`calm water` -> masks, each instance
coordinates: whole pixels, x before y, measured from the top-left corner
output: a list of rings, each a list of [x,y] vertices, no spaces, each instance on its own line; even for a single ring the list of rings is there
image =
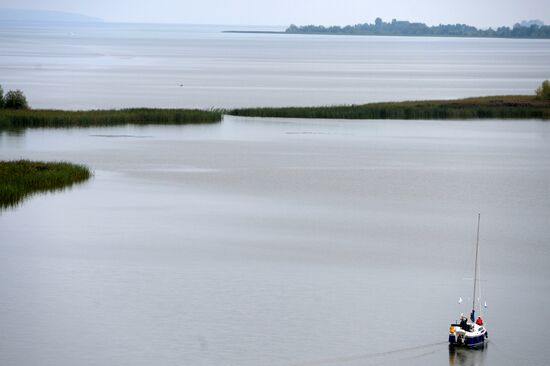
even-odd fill
[[[192,127],[128,127],[64,130],[29,130],[19,135],[1,134],[0,151],[1,158],[62,159],[88,164],[96,173],[92,180],[67,192],[37,196],[0,215],[0,324],[0,363],[8,365],[114,365],[329,365],[400,364],[547,364],[550,356],[545,337],[548,320],[550,213],[550,124],[533,121],[449,122],[260,120],[228,117],[219,125]],[[449,323],[469,307],[457,303],[458,298],[470,299],[477,211],[482,213],[481,246],[482,294],[489,304],[486,314],[492,343],[485,352],[449,354],[445,343]]]
[[[5,89],[14,88],[24,89],[33,106],[64,109],[145,106],[170,107],[221,107],[283,105],[316,105],[431,98],[448,98],[503,94],[531,94],[541,81],[550,77],[550,40],[475,39],[285,35],[225,34],[220,30],[236,27],[128,25],[107,24],[97,27],[17,28],[6,24],[0,26],[0,80]]]
[[[38,130],[0,134],[0,159],[68,160],[89,165],[96,173],[91,181],[64,192],[34,196],[16,208],[0,213],[0,365],[277,365],[547,365],[550,361],[547,336],[550,267],[550,124],[538,121],[341,121],[253,119],[228,117],[221,123],[208,126],[171,126]],[[103,28],[0,29],[0,79],[5,88],[23,88],[34,107],[81,108],[135,106],[219,106],[346,103],[366,101],[531,92],[549,72],[550,45],[549,41],[510,40],[287,36],[220,34],[220,28],[119,26],[108,25]],[[477,212],[482,212],[481,241],[482,295],[489,305],[485,315],[492,341],[486,351],[449,353],[446,344],[448,324],[464,312],[469,312]]]

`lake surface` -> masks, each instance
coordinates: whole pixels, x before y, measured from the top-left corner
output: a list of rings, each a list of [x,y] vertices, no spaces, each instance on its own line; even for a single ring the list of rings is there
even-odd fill
[[[338,121],[226,117],[222,123],[202,126],[167,126],[32,130],[16,133],[0,132],[0,159],[66,160],[86,164],[95,172],[89,182],[61,192],[34,196],[15,208],[0,213],[0,365],[276,365],[507,365],[548,365],[550,349],[546,346],[550,287],[550,124],[538,121]],[[107,24],[95,27],[25,27],[2,24],[0,28],[0,80],[5,89],[23,88],[33,107],[73,109],[142,106],[175,107],[224,107],[270,105],[313,105],[405,99],[448,98],[492,94],[529,94],[549,75],[550,40],[464,39],[228,34],[219,32],[230,27],[115,25]],[[492,341],[484,352],[449,352],[447,345],[448,324],[470,310],[477,213],[482,213],[481,234],[482,297],[489,304],[484,314]]]
[[[532,94],[542,80],[549,78],[550,40],[438,38],[243,34],[220,33],[225,29],[235,29],[235,26],[199,26],[104,24],[93,26],[26,27],[2,24],[0,28],[0,81],[5,89],[23,89],[35,108],[89,109],[94,108],[149,107],[215,107],[313,105],[323,105],[434,98],[440,99],[486,95],[519,94]],[[257,29],[282,30],[278,28],[247,27],[238,29]]]
[[[368,365],[372,364],[459,365],[547,364],[550,354],[546,341],[549,296],[550,184],[550,123],[534,121],[341,121],[261,119],[228,117],[221,123],[207,126],[127,127],[82,129],[28,130],[20,134],[1,133],[0,156],[4,159],[66,160],[88,164],[96,174],[89,182],[64,192],[36,196],[0,215],[0,365],[154,365]],[[482,298],[489,303],[484,315],[492,341],[486,351],[449,353],[446,343],[448,324],[470,308],[477,213],[482,212],[481,235]]]

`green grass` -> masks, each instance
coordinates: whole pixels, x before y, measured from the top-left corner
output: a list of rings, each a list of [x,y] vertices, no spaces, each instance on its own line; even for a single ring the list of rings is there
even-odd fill
[[[493,96],[452,100],[439,100],[375,103],[355,105],[309,107],[252,108],[245,108],[228,111],[229,115],[256,117],[303,118],[336,119],[409,119],[418,120],[437,119],[550,119],[550,100],[539,100],[532,96]]]
[[[81,127],[108,126],[132,124],[144,125],[149,124],[190,124],[213,123],[221,121],[223,114],[219,111],[209,111],[194,109],[132,109],[110,110],[73,111],[51,110],[16,110],[2,109],[0,112],[0,129],[14,129],[44,127]]]
[[[16,161],[0,161],[0,210],[5,208],[17,206],[23,199],[30,196],[35,193],[61,190],[86,180],[90,178],[91,173],[87,167],[64,162],[43,162],[23,160]]]

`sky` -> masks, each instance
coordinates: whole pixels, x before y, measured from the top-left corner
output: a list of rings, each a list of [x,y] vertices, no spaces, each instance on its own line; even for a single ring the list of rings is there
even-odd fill
[[[288,25],[293,24],[301,25],[308,24],[339,25],[373,22],[376,16],[388,21],[392,19],[418,21],[433,25],[441,23],[445,24],[464,23],[480,27],[511,25],[522,20],[539,19],[550,25],[550,0],[330,0],[160,0],[150,1],[128,0],[0,0],[0,8],[10,8],[74,12],[115,22],[179,23],[196,24]]]

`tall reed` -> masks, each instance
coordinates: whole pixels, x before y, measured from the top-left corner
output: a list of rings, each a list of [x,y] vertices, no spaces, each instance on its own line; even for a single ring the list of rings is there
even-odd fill
[[[61,190],[81,182],[85,181],[90,178],[91,174],[90,170],[85,166],[73,164],[65,162],[44,162],[24,160],[16,161],[0,161],[0,210],[4,208],[16,206],[25,198],[37,192],[43,192]]]
[[[221,121],[222,117],[221,111],[213,110],[208,111],[195,109],[149,109],[141,108],[139,109],[104,110],[76,111],[50,110],[14,110],[4,109],[0,110],[0,129],[9,129],[43,127],[80,127],[109,126],[129,124],[136,124],[140,125],[151,124],[190,124],[213,123]]]
[[[314,107],[249,108],[235,109],[228,112],[228,114],[239,116],[263,117],[298,118],[341,119],[401,119],[406,120],[411,119],[415,120],[426,119],[550,119],[550,102],[538,100],[530,96],[502,96],[498,97],[486,97],[451,100],[416,101],[385,103],[375,103],[359,105],[326,106]]]

